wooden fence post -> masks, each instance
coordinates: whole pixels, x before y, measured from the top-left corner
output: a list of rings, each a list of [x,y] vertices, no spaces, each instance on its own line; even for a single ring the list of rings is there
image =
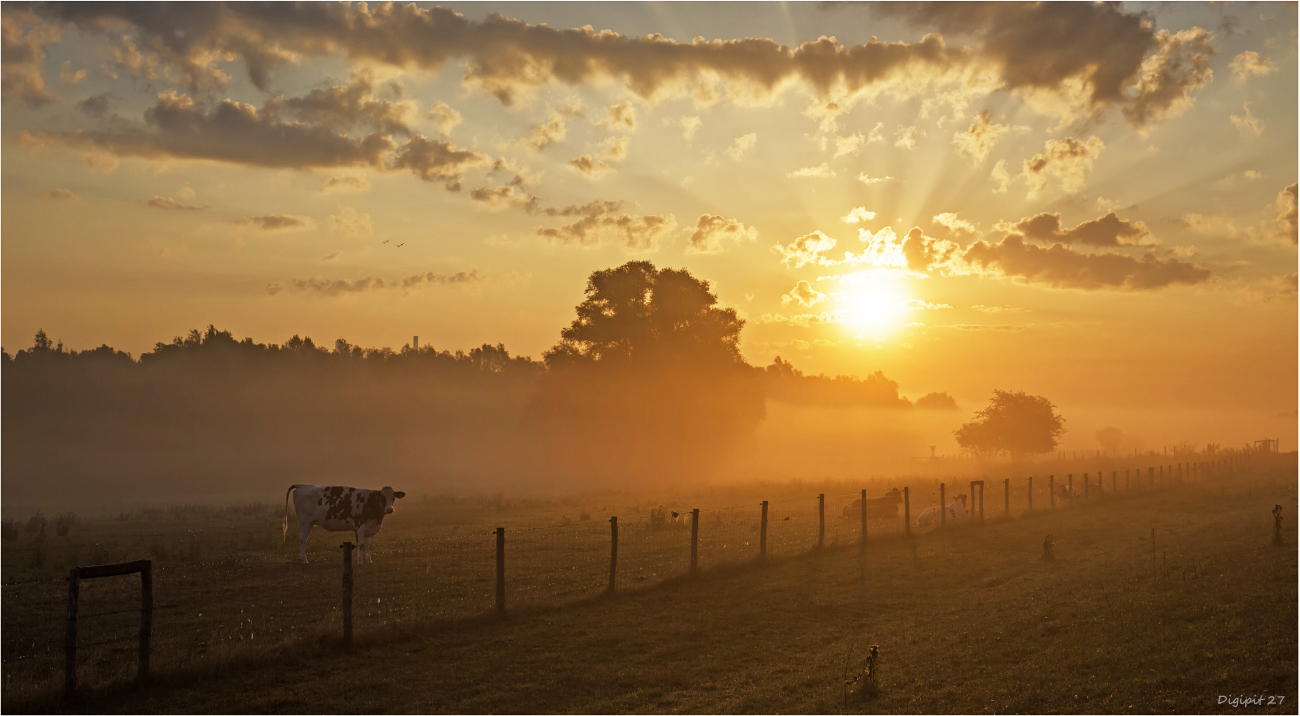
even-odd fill
[[[1125,494],[1129,493],[1130,489],[1130,469],[1126,469],[1126,485]]]
[[[1054,511],[1055,507],[1054,476],[1055,475],[1049,475],[1049,510]]]
[[[946,487],[945,483],[940,483],[940,503],[941,527],[946,526],[946,495],[945,497]]]
[[[1009,485],[1010,481],[1009,478],[1004,478],[1004,509],[1005,517],[1009,519],[1010,515],[1009,506]]]
[[[867,513],[866,490],[865,488],[860,491],[861,517],[861,526],[860,545],[864,550],[867,543]]]
[[[1117,494],[1117,471],[1112,471],[1112,495]]]
[[[979,484],[980,491],[979,508],[980,520],[982,524],[984,520],[984,508],[985,486],[985,481],[980,479]]]
[[[351,542],[346,542],[341,545],[343,558],[342,597],[343,639],[345,649],[350,650],[353,644],[353,622],[352,618],[353,594],[353,580],[352,553],[354,546]]]
[[[1155,467],[1148,467],[1149,488],[1153,490],[1155,487]]]
[[[905,534],[909,537],[911,536],[910,512],[910,487],[903,487],[904,507]]]
[[[825,494],[823,493],[818,496],[819,526],[817,547],[821,550],[824,546],[825,522]]]
[[[74,567],[70,569],[68,580],[68,597],[67,618],[65,638],[65,697],[72,698],[75,694],[77,685],[76,666],[77,636],[77,623],[80,579],[79,568]]]
[[[152,564],[150,560],[146,560],[142,566],[141,573],[141,608],[137,678],[142,681],[148,679],[150,672],[150,659],[152,620],[153,616],[153,595]]]
[[[498,527],[495,532],[496,536],[496,580],[495,611],[496,617],[504,617],[506,613],[506,589],[505,581],[506,577],[505,562],[505,527]]]
[[[1032,486],[1033,478],[1031,475],[1028,479],[1028,511],[1032,512],[1033,507],[1032,500]]]
[[[698,565],[698,539],[699,517],[699,509],[695,507],[692,511],[691,541],[690,550],[690,576],[696,576]]]
[[[611,542],[610,565],[609,581],[608,590],[610,594],[615,593],[616,585],[617,562],[618,548],[618,527],[617,516],[610,517],[611,531]]]
[[[1072,504],[1074,499],[1073,482],[1073,474],[1071,473],[1067,475],[1067,493]]]
[[[1083,473],[1085,501],[1090,497],[1090,482],[1089,473]]]
[[[765,499],[761,504],[760,537],[760,559],[765,559],[767,551],[767,536],[768,512],[769,502]]]

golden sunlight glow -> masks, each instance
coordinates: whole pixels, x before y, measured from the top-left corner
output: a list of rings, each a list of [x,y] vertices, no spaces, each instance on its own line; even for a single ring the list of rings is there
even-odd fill
[[[873,338],[883,338],[904,324],[908,312],[906,303],[909,298],[901,277],[880,272],[871,272],[845,278],[845,287],[837,296],[840,320],[851,329]]]

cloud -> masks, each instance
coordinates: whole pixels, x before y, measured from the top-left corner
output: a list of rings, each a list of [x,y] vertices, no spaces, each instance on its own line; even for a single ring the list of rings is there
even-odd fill
[[[76,86],[86,79],[87,73],[86,69],[81,69],[74,72],[71,68],[71,60],[64,62],[60,70],[59,78],[61,83],[68,86]]]
[[[787,305],[793,303],[801,307],[810,307],[826,300],[828,296],[815,290],[807,280],[800,280],[790,292],[781,296],[781,301],[782,305]]]
[[[688,142],[692,141],[695,133],[702,123],[700,117],[696,116],[681,116],[677,123],[682,130],[684,139]]]
[[[400,283],[403,288],[409,289],[433,285],[437,286],[448,285],[466,285],[480,283],[487,279],[474,268],[467,271],[463,271],[453,274],[447,274],[427,272],[404,277]]]
[[[1013,332],[1023,330],[1024,326],[1009,324],[948,324],[937,327],[967,332],[981,332],[988,331]]]
[[[1032,199],[1049,182],[1049,177],[1059,180],[1065,192],[1075,194],[1083,188],[1085,176],[1105,146],[1102,140],[1094,136],[1083,142],[1071,137],[1046,141],[1044,152],[1035,155],[1024,162],[1021,175],[1029,185],[1029,195]],[[995,167],[995,176],[999,168]]]
[[[427,139],[421,136],[414,136],[397,151],[389,168],[394,169],[407,169],[426,181],[442,181],[448,190],[455,191],[460,190],[460,178],[462,173],[469,169],[489,164],[491,158],[480,153],[459,148],[447,141]]]
[[[821,178],[827,178],[836,176],[836,172],[830,168],[829,164],[825,162],[815,167],[807,167],[792,171],[787,173],[787,177],[794,178],[800,177]]]
[[[879,14],[901,16],[920,26],[981,39],[976,54],[996,72],[998,88],[1017,92],[1064,116],[1081,113],[1088,118],[1110,107],[1120,107],[1130,124],[1139,129],[1182,112],[1191,104],[1190,95],[1212,79],[1207,60],[1214,52],[1211,33],[1196,27],[1174,33],[1156,29],[1147,12],[1126,12],[1120,5],[1085,3],[896,3],[876,7]]]
[[[552,112],[547,122],[534,128],[529,137],[523,140],[525,146],[535,152],[540,152],[553,143],[564,139],[566,135],[566,128],[563,116],[558,112]]]
[[[354,139],[323,126],[276,120],[274,112],[261,111],[250,105],[226,99],[209,112],[185,95],[167,89],[158,95],[155,104],[144,113],[145,124],[116,127],[110,130],[60,132],[39,130],[22,133],[28,145],[58,145],[91,150],[119,158],[200,160],[267,168],[331,168],[347,166],[382,166],[384,156],[393,151],[396,145],[386,134],[372,133],[360,139]]]
[[[1275,202],[1275,208],[1278,213],[1276,220],[1279,231],[1282,237],[1289,239],[1293,244],[1297,244],[1297,182],[1286,187],[1279,193]]]
[[[368,213],[359,213],[354,207],[344,207],[337,214],[327,217],[331,231],[347,235],[362,236],[370,236],[373,232],[371,218]]]
[[[1264,129],[1264,121],[1251,113],[1250,108],[1250,101],[1243,104],[1243,115],[1239,116],[1235,115],[1230,115],[1230,120],[1235,127],[1244,134],[1248,132],[1258,136],[1262,134]]]
[[[797,238],[783,246],[779,242],[770,249],[781,256],[783,264],[791,268],[799,268],[805,265],[813,264],[820,265],[830,265],[835,262],[825,259],[822,255],[836,246],[836,240],[816,230]]]
[[[81,110],[86,116],[96,119],[102,119],[107,116],[109,108],[109,102],[110,92],[104,92],[87,98],[76,104],[77,109]]]
[[[854,208],[842,218],[843,222],[849,224],[860,223],[874,219],[877,213],[868,210],[863,206]]]
[[[875,177],[871,177],[865,172],[861,172],[858,177],[858,181],[859,181],[869,186],[894,180],[893,176]]]
[[[795,327],[806,328],[811,326],[838,323],[838,317],[835,313],[823,312],[816,314],[803,314],[787,316],[779,313],[766,313],[761,315],[759,319],[760,323],[787,323]]]
[[[1250,78],[1256,76],[1265,76],[1277,70],[1277,66],[1254,51],[1243,51],[1233,58],[1230,65],[1235,80],[1239,83],[1244,83]]]
[[[943,226],[949,230],[953,235],[958,236],[965,234],[974,234],[978,231],[977,227],[970,222],[959,218],[957,213],[950,212],[946,212],[933,216],[933,222]]]
[[[569,161],[568,165],[583,174],[589,176],[595,176],[612,171],[612,167],[605,162],[594,158],[587,153]]]
[[[993,186],[992,191],[995,193],[1005,193],[1008,189],[1012,178],[1007,169],[1006,160],[999,160],[995,165],[990,175],[990,179]]]
[[[373,80],[365,73],[354,73],[347,85],[313,89],[305,95],[273,101],[266,106],[272,112],[282,108],[302,121],[342,132],[358,130],[382,132],[386,134],[410,136],[414,134],[412,127],[418,117],[418,105],[413,100],[384,101],[375,97]]]
[[[166,210],[202,210],[207,208],[204,206],[190,205],[167,197],[155,196],[146,202],[147,206],[154,208]]]
[[[1082,254],[1060,244],[1045,248],[1024,243],[1020,236],[1011,234],[995,245],[979,240],[967,248],[963,257],[968,264],[984,273],[1057,288],[1072,288],[1085,290],[1116,289],[1129,291],[1152,290],[1177,285],[1194,285],[1210,280],[1209,269],[1175,259],[1160,259],[1151,254],[1138,258],[1116,253]]]
[[[327,178],[319,192],[325,194],[344,192],[368,192],[372,188],[365,175],[344,175]]]
[[[756,145],[758,137],[756,133],[750,133],[736,138],[731,147],[726,150],[728,155],[734,160],[740,161],[747,151]]]
[[[859,229],[859,239],[866,245],[859,255],[847,254],[843,263],[865,264],[871,268],[886,269],[923,276],[934,270],[949,274],[963,272],[957,263],[960,247],[952,242],[925,236],[920,227],[912,227],[904,237],[898,237],[890,226],[875,232],[865,229]]]
[[[578,205],[557,209],[547,209],[542,212],[548,216],[567,217],[580,217],[575,221],[559,227],[537,227],[536,233],[550,242],[589,247],[600,246],[608,240],[630,250],[654,251],[658,249],[660,240],[670,235],[676,228],[675,215],[637,215],[619,212],[622,202],[594,201],[584,205]]]
[[[753,241],[759,237],[756,228],[746,226],[738,220],[725,218],[721,216],[704,214],[698,217],[695,227],[688,239],[687,253],[721,253],[728,244],[738,244],[746,240]]]
[[[951,309],[952,305],[934,303],[928,302],[922,299],[909,299],[902,302],[902,306],[906,309],[915,311],[920,310],[934,310]]]
[[[958,152],[973,160],[974,165],[979,165],[1010,127],[993,123],[991,113],[987,111],[981,111],[975,118],[971,126],[966,131],[954,133],[953,141],[957,148]]]
[[[836,137],[835,142],[836,150],[833,158],[838,158],[842,156],[847,156],[856,155],[866,143],[866,138],[861,132],[844,137]]]
[[[1016,307],[995,306],[975,305],[970,308],[977,311],[993,314],[1002,313],[1016,313],[1027,312],[1027,309]]]
[[[462,123],[462,115],[444,102],[436,102],[431,107],[425,118],[433,121],[439,134],[444,137],[449,137],[454,128]]]
[[[998,229],[1029,240],[1044,243],[1061,242],[1067,244],[1075,243],[1098,247],[1135,246],[1140,245],[1152,237],[1148,228],[1142,221],[1131,222],[1121,219],[1112,211],[1099,218],[1082,223],[1072,229],[1063,229],[1061,213],[1044,213],[1021,220],[1014,224],[998,224]]]
[[[288,215],[274,215],[267,215],[246,217],[239,219],[236,223],[245,226],[251,226],[264,231],[286,231],[304,229],[313,225],[309,217]]]
[[[608,106],[606,119],[597,123],[597,126],[625,129],[629,131],[634,131],[636,127],[636,113],[630,101]]]
[[[5,7],[0,16],[0,99],[21,101],[33,109],[55,101],[54,97],[46,88],[43,73],[46,54],[45,47],[59,41],[61,33],[57,26],[39,21],[32,15],[26,12]]]
[[[909,126],[907,127],[899,127],[896,133],[895,147],[911,151],[916,145],[915,137],[919,132],[923,137],[924,133],[916,126]]]
[[[395,284],[376,277],[367,277],[359,279],[328,279],[317,277],[308,279],[295,279],[289,284],[291,289],[300,292],[312,293],[324,297],[337,297],[350,294],[358,294],[377,291],[395,286]],[[275,283],[268,286],[268,295],[277,295],[286,288],[281,284]]]

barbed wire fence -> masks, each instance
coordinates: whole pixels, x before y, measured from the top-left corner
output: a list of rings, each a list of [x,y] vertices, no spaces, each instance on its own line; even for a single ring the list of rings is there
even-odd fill
[[[792,557],[815,550],[862,544],[863,509],[868,541],[907,533],[901,503],[893,511],[874,494],[842,492],[813,496],[787,497],[758,504],[700,509],[696,525],[690,509],[658,507],[618,520],[617,557],[611,569],[613,528],[608,520],[588,519],[558,527],[510,529],[505,532],[503,601],[510,611],[559,606],[618,590],[647,587],[691,573],[692,536],[699,571],[755,561],[765,551],[767,557]],[[341,614],[339,534],[315,538],[307,564],[285,569],[299,557],[291,542],[273,554],[204,560],[214,543],[237,547],[256,541],[223,532],[216,536],[194,536],[181,550],[195,559],[154,569],[153,670],[182,669],[329,638],[339,632]],[[497,533],[471,530],[462,534],[396,541],[373,549],[373,563],[356,565],[351,617],[362,631],[487,615],[499,606]],[[1215,477],[1240,465],[1237,459],[1110,470],[986,481],[986,520],[1097,503],[1117,494],[1133,494]],[[19,693],[56,688],[64,668],[66,579],[3,583],[3,639],[0,643],[6,689]],[[92,687],[133,678],[140,616],[140,582],[128,579],[105,579],[82,583],[76,653],[81,685]],[[907,480],[908,511],[914,524],[922,511],[967,494],[967,516],[975,509],[970,479]]]

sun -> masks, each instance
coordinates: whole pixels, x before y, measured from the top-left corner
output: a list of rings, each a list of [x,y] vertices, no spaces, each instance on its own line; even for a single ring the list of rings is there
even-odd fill
[[[907,313],[907,301],[909,297],[900,277],[875,274],[858,276],[837,294],[840,320],[849,327],[873,338],[883,338],[902,326]]]

